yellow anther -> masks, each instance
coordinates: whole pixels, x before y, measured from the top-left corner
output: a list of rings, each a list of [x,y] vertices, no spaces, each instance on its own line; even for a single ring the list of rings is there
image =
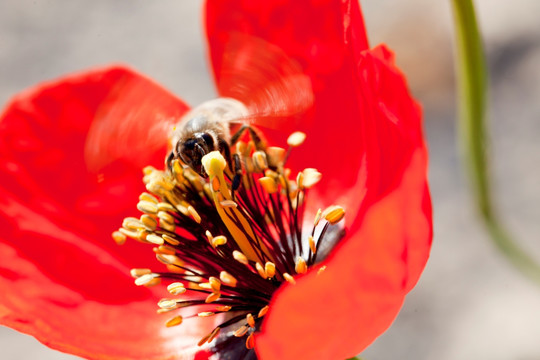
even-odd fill
[[[307,265],[305,261],[302,257],[297,257],[295,268],[295,271],[299,274],[303,274],[307,272]]]
[[[183,283],[177,282],[167,285],[167,291],[173,295],[178,295],[186,292],[186,289]]]
[[[212,332],[209,337],[207,341],[209,343],[215,339],[219,334],[221,329],[219,328],[221,327],[216,327]]]
[[[208,230],[206,230],[205,234],[210,244],[212,245],[213,236],[212,235],[210,231]]]
[[[215,292],[207,296],[206,300],[205,298],[205,303],[211,303],[219,299],[221,295],[221,293],[219,292]]]
[[[118,231],[127,237],[138,240],[139,232],[134,230],[130,230],[123,228],[119,228]]]
[[[150,243],[158,245],[162,245],[164,243],[164,239],[160,236],[154,234],[150,234],[146,236],[146,241],[150,242]]]
[[[269,194],[273,194],[277,192],[278,188],[277,184],[273,178],[269,177],[260,177],[258,181],[266,192]]]
[[[314,222],[314,226],[317,226],[319,224],[320,220],[322,217],[322,210],[319,208],[315,216]]]
[[[140,219],[141,223],[149,229],[149,230],[154,231],[156,230],[157,226],[157,222],[155,218],[149,215],[145,214],[143,214]]]
[[[133,217],[126,217],[128,218],[124,218],[122,225],[125,228],[129,230],[137,230],[143,227],[143,226],[142,222],[138,219]]]
[[[318,275],[325,271],[327,267],[328,266],[323,265],[325,266],[322,266],[318,269],[317,274]]]
[[[329,223],[333,225],[339,222],[344,218],[345,214],[345,210],[340,206],[336,205],[333,205],[325,209],[322,215]]]
[[[163,202],[159,202],[157,205],[158,209],[158,211],[170,212],[174,212],[175,210],[175,209],[171,204]]]
[[[137,209],[142,212],[148,214],[156,214],[158,210],[157,206],[158,205],[152,202],[143,200],[144,201],[139,201],[137,205]]]
[[[213,247],[215,247],[219,246],[224,245],[227,243],[227,239],[225,236],[221,235],[220,236],[216,236],[216,237],[212,239],[211,243]]]
[[[161,314],[170,312],[176,310],[176,308],[166,309],[160,309],[162,308],[156,310],[157,315],[158,314]]]
[[[146,285],[150,284],[153,280],[157,278],[160,275],[153,273],[148,273],[150,274],[145,274],[140,276],[135,279],[135,284],[138,286]]]
[[[177,304],[177,303],[175,299],[162,299],[158,302],[158,306],[163,309],[167,309],[176,308]]]
[[[221,287],[221,282],[218,278],[214,277],[210,277],[209,280],[210,285],[212,290],[215,292],[216,292],[220,291]]]
[[[268,305],[264,307],[260,309],[260,310],[258,314],[258,318],[262,318],[268,311],[269,310],[269,306]]]
[[[287,273],[283,273],[283,276],[285,280],[291,284],[296,284],[296,282],[294,278],[294,277]]]
[[[151,202],[157,204],[158,204],[158,199],[152,195],[146,192],[144,192],[139,195],[139,200],[142,201],[146,201]]]
[[[196,315],[199,317],[209,317],[215,315],[215,313],[213,312],[201,312]]]
[[[157,249],[159,253],[169,255],[175,255],[176,251],[174,248],[168,245],[160,245]]]
[[[292,147],[297,147],[301,145],[305,140],[306,138],[306,134],[298,131],[293,133],[288,137],[287,142],[287,144]]]
[[[119,231],[115,231],[112,233],[112,237],[116,244],[121,245],[122,245],[126,242],[127,238],[126,235],[123,234]]]
[[[247,337],[246,342],[246,348],[249,349],[253,349],[255,345],[255,342],[253,333],[252,333]]]
[[[231,310],[232,307],[227,305],[221,305],[223,306],[218,306],[217,305],[216,310],[222,312],[226,312],[230,310]]]
[[[285,149],[278,147],[268,147],[266,151],[267,159],[269,166],[276,167],[277,167],[282,164],[285,156]]]
[[[312,187],[320,181],[322,177],[322,174],[315,169],[311,168],[307,168],[303,170],[303,174],[302,187],[300,188],[304,188],[308,189]]]
[[[313,238],[313,236],[309,236],[308,239],[310,249],[313,254],[316,254],[317,249],[316,246],[315,242]]]
[[[180,244],[180,242],[172,237],[166,234],[162,234],[162,236],[161,237],[169,244],[173,246],[176,246]]]
[[[151,233],[145,229],[139,229],[137,232],[137,236],[135,239],[138,241],[145,243],[149,243],[149,241],[147,241],[147,236]]]
[[[260,276],[264,279],[266,279],[267,278],[264,267],[258,262],[255,265],[257,271]]]
[[[158,261],[166,265],[182,265],[182,261],[176,256],[174,255],[160,254],[156,254],[156,257]]]
[[[183,171],[182,167],[180,163],[177,159],[175,159],[172,164],[172,169],[173,173],[175,176],[178,183],[182,183],[184,180]]]
[[[299,172],[296,179],[297,185],[299,189],[303,189],[304,187],[303,183],[304,177],[304,176],[303,172]]]
[[[220,202],[220,205],[224,207],[238,207],[238,205],[235,201],[229,200],[225,200]]]
[[[237,261],[243,264],[247,265],[249,262],[246,256],[242,253],[236,250],[234,250],[233,253],[233,258]]]
[[[225,271],[221,271],[220,274],[220,279],[222,283],[229,286],[234,287],[237,285],[237,279],[227,272]]]
[[[208,282],[204,282],[206,283],[200,283],[198,284],[198,288],[206,290],[211,290],[212,288],[210,283]]]
[[[130,270],[130,273],[132,277],[136,278],[140,277],[144,275],[150,274],[153,272],[149,269],[145,268],[135,268]]]
[[[172,327],[180,325],[183,321],[183,317],[179,315],[174,317],[168,321],[167,320],[166,327]]]
[[[253,328],[255,327],[255,320],[252,314],[250,313],[246,315],[246,320],[249,326]]]
[[[248,326],[244,325],[242,326],[236,330],[233,334],[236,337],[242,337],[248,332],[249,328]]]
[[[188,209],[188,211],[192,218],[198,223],[202,222],[201,221],[201,217],[200,216],[195,209],[191,206],[189,206]]]
[[[182,274],[186,272],[183,268],[182,268],[178,266],[183,266],[183,262],[179,261],[179,263],[175,263],[174,265],[170,264],[167,264],[166,267],[169,272]]]
[[[160,220],[160,224],[163,224],[161,223],[166,222],[170,224],[174,224],[174,220],[175,221],[173,216],[167,212],[162,211],[158,211],[157,215]]]
[[[246,151],[247,145],[244,141],[238,141],[236,144],[236,153],[240,155],[244,155]]]
[[[258,171],[261,172],[268,168],[268,163],[266,158],[266,154],[262,151],[255,151],[252,156],[253,162]]]
[[[270,262],[266,262],[265,267],[265,273],[267,278],[273,278],[275,274],[276,270],[276,267],[274,263]]]
[[[201,346],[207,342],[211,335],[211,333],[207,335],[200,339],[197,345],[200,346]]]
[[[175,230],[175,225],[167,222],[161,222],[160,224],[161,228],[170,232],[174,232]]]

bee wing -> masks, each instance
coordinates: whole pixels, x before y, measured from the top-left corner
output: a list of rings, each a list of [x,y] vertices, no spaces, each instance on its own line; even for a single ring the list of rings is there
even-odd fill
[[[216,72],[219,96],[235,98],[246,105],[250,114],[247,118],[237,120],[241,122],[248,122],[272,128],[279,127],[280,121],[287,121],[292,116],[306,111],[313,104],[313,93],[309,77],[303,73],[301,65],[289,57],[279,48],[261,39],[245,34],[234,33],[227,42],[220,68]]]
[[[98,110],[95,118],[89,130],[85,146],[85,158],[89,170],[96,172],[116,160],[122,160],[141,168],[149,164],[157,165],[156,161],[163,161],[165,150],[156,157],[156,153],[168,146],[168,140],[177,121],[189,109],[186,105],[167,91],[146,78],[138,76],[131,77],[127,76],[125,80],[116,84]]]

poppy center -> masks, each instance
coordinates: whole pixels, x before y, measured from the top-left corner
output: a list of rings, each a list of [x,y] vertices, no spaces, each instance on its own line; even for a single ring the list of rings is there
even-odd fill
[[[162,171],[151,167],[144,168],[144,181],[147,191],[141,194],[136,208],[143,213],[139,218],[131,217],[124,219],[122,227],[112,235],[117,244],[122,244],[128,237],[153,246],[158,261],[164,265],[162,272],[148,269],[133,269],[132,274],[138,286],[153,286],[164,280],[169,282],[167,289],[172,296],[158,301],[158,313],[177,313],[164,322],[167,327],[177,326],[192,318],[214,318],[217,325],[199,341],[199,346],[215,341],[214,347],[222,347],[232,339],[245,337],[245,348],[250,349],[254,347],[253,335],[260,326],[276,290],[285,283],[295,284],[295,275],[306,273],[313,266],[320,273],[326,267],[317,265],[323,256],[321,250],[342,237],[344,233],[340,226],[334,226],[343,219],[345,212],[342,207],[334,205],[318,210],[312,222],[304,222],[304,204],[309,190],[321,179],[321,174],[313,168],[306,168],[291,179],[291,170],[284,166],[292,149],[302,144],[305,138],[303,133],[297,132],[288,137],[288,148],[268,147],[259,139],[236,143],[229,160],[219,150],[208,153],[202,159],[202,165],[208,177],[203,177],[188,166],[174,159],[169,170]]]

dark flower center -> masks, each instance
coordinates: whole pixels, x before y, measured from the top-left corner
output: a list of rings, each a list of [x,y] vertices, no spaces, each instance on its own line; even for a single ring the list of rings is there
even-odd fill
[[[308,168],[298,173],[295,180],[290,180],[291,170],[284,167],[291,150],[303,142],[305,134],[295,133],[288,138],[289,150],[275,147],[255,146],[253,142],[237,142],[235,152],[241,160],[241,183],[237,190],[232,190],[232,180],[235,176],[222,154],[216,151],[203,157],[203,165],[209,177],[203,178],[190,168],[174,160],[171,171],[162,171],[149,167],[144,169],[144,182],[148,191],[141,194],[137,207],[143,214],[138,218],[126,218],[119,230],[113,233],[113,238],[121,245],[127,237],[153,245],[157,260],[166,265],[166,271],[156,272],[146,269],[132,269],[136,285],[152,286],[164,279],[170,282],[167,289],[172,296],[159,301],[159,313],[178,313],[165,322],[168,327],[180,325],[187,319],[220,316],[219,325],[199,341],[199,345],[210,343],[221,333],[220,338],[228,339],[245,337],[245,348],[250,349],[254,346],[253,334],[260,326],[262,319],[269,309],[273,294],[284,282],[295,284],[294,275],[305,273],[319,261],[321,244],[341,238],[343,231],[328,231],[344,217],[344,209],[334,205],[324,210],[318,209],[310,230],[304,231],[304,205],[308,190],[320,180],[321,174],[314,169]],[[324,266],[319,266],[319,272],[324,270]]]

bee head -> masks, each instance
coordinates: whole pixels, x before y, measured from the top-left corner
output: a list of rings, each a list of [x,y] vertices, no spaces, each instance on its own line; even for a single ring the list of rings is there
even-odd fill
[[[183,141],[178,141],[176,146],[177,154],[184,163],[189,166],[201,176],[205,177],[207,176],[202,166],[202,157],[214,150],[214,139],[210,134],[206,132],[196,133],[191,137]]]

